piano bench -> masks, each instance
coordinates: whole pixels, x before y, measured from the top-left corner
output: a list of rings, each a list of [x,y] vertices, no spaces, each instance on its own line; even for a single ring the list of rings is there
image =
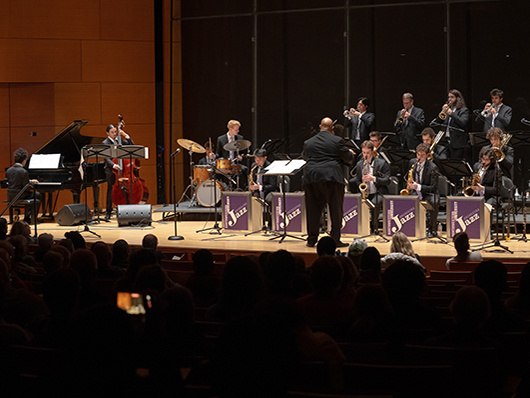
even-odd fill
[[[11,224],[15,221],[19,220],[20,213],[20,209],[22,208],[26,209],[23,211],[27,212],[32,209],[33,209],[34,201],[33,199],[21,199],[12,205],[9,210],[9,224]],[[40,205],[40,200],[37,200],[37,209]],[[32,218],[31,222],[34,223],[33,217],[37,216],[32,214]],[[9,203],[6,199],[3,203]]]

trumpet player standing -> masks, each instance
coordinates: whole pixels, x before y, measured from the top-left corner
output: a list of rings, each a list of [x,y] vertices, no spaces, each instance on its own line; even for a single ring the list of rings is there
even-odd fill
[[[428,217],[427,230],[428,237],[433,237],[436,233],[437,219],[439,208],[438,179],[438,172],[437,167],[434,163],[427,159],[429,152],[429,146],[424,143],[420,143],[416,148],[417,161],[411,169],[412,182],[408,182],[407,189],[419,196],[420,200],[424,200],[428,202],[433,209],[427,212]]]
[[[356,176],[349,181],[350,189],[351,193],[358,193],[360,189],[359,186],[362,183],[366,184],[366,189],[367,197],[375,206],[371,211],[371,233],[377,233],[379,229],[378,225],[378,221],[384,194],[388,194],[388,186],[390,183],[390,166],[384,159],[373,157],[374,145],[371,141],[365,141],[361,146],[363,158],[359,160],[356,166]]]
[[[497,127],[504,131],[506,131],[512,117],[512,108],[502,103],[504,94],[502,90],[496,88],[490,91],[491,103],[487,103],[481,113],[484,124],[483,132],[487,133],[491,127]]]
[[[346,128],[351,126],[351,133],[350,137],[356,142],[359,148],[364,141],[369,140],[369,134],[372,129],[372,127],[375,117],[374,113],[368,112],[369,102],[368,97],[360,97],[358,100],[356,109],[352,108],[344,113],[346,118],[345,124],[344,125]]]
[[[423,129],[425,122],[425,118],[423,109],[414,106],[414,99],[412,93],[404,93],[402,97],[403,108],[397,114],[394,126],[400,130],[401,145],[405,148],[412,150],[416,148],[419,143],[417,136]]]
[[[451,89],[448,94],[447,103],[443,105],[440,113],[433,121],[446,131],[446,134],[449,138],[449,150],[451,159],[464,159],[465,149],[469,140],[469,136],[467,132],[467,124],[469,116],[469,111],[466,105],[463,97],[460,91],[455,89]]]
[[[489,149],[493,149],[497,156],[497,160],[502,171],[503,175],[513,180],[514,149],[506,143],[507,144],[502,143],[504,135],[503,131],[499,127],[495,127],[488,130],[486,137],[490,141],[490,145],[489,145],[484,148]],[[503,156],[502,159],[499,155]]]

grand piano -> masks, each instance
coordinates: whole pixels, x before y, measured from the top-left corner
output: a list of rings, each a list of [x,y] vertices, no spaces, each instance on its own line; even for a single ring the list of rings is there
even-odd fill
[[[58,194],[53,201],[53,193],[69,189],[73,195],[73,203],[79,203],[81,193],[85,188],[98,185],[106,181],[103,161],[96,163],[83,163],[84,179],[79,171],[81,157],[81,148],[94,142],[100,143],[103,138],[85,136],[80,134],[81,129],[89,120],[75,120],[60,132],[33,154],[48,154],[61,153],[61,166],[56,169],[28,169],[29,179],[36,179],[40,182],[36,186],[37,190],[47,197],[44,203],[43,216],[52,216]],[[94,205],[97,209],[97,198],[94,193]],[[5,180],[2,184],[2,188],[8,188]]]

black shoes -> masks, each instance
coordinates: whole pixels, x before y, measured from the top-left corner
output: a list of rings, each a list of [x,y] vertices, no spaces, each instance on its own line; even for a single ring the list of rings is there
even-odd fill
[[[315,247],[316,243],[317,242],[309,242],[309,240],[306,244],[307,247]]]
[[[339,240],[336,244],[336,246],[337,248],[348,247],[349,245],[350,244],[340,241]]]

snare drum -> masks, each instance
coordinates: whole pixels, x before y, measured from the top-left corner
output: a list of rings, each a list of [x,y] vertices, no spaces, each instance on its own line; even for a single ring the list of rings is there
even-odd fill
[[[209,179],[210,177],[211,169],[209,166],[205,165],[195,165],[197,166],[193,166],[193,180],[196,185],[197,185]]]
[[[232,172],[231,171],[231,161],[230,159],[220,158],[216,160],[216,168],[226,173]]]
[[[221,192],[227,189],[227,185],[219,181],[215,181],[215,185],[213,180],[206,180],[201,183],[197,188],[195,193],[197,202],[204,207],[212,207],[216,204],[214,199],[217,199],[217,203],[221,202],[222,195]]]

